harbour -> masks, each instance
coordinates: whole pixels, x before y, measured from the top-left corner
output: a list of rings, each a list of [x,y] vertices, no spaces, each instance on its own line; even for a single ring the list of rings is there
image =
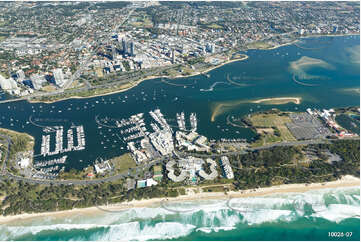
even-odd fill
[[[227,117],[240,118],[251,113],[276,108],[286,111],[305,111],[309,108],[322,110],[332,108],[351,106],[359,106],[359,94],[343,91],[344,89],[359,88],[359,66],[350,64],[347,58],[337,58],[336,53],[342,53],[346,47],[359,45],[359,36],[346,36],[344,37],[319,37],[329,39],[325,48],[315,50],[301,49],[294,45],[285,46],[272,50],[250,50],[245,53],[250,57],[245,61],[234,62],[213,70],[206,76],[202,75],[171,80],[168,83],[182,83],[181,87],[171,85],[158,78],[142,82],[136,87],[121,93],[84,99],[71,99],[49,104],[45,103],[30,103],[23,101],[0,104],[0,127],[28,133],[35,137],[34,165],[67,156],[65,164],[57,164],[59,169],[82,169],[95,162],[100,157],[105,160],[129,152],[129,143],[134,142],[134,147],[151,147],[151,141],[140,143],[140,141],[152,133],[166,130],[195,131],[211,140],[218,141],[251,141],[257,135],[247,127],[234,126],[227,122]],[[292,61],[298,60],[301,55],[321,59],[334,67],[333,71],[315,67],[309,72],[323,77],[317,81],[318,86],[305,86],[295,83],[292,78],[295,74],[289,71],[288,67]],[[294,103],[276,104],[252,103],[251,100],[286,96],[295,96],[302,97],[302,101],[299,105]],[[210,122],[215,108],[219,104],[223,105],[215,117],[215,122]],[[221,85],[216,82],[229,82],[228,80],[241,85]],[[156,157],[156,152],[149,149],[150,156]],[[209,89],[212,85],[213,91],[199,91]]]

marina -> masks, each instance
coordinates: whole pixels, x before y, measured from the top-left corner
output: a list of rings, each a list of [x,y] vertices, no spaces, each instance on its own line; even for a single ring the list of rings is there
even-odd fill
[[[191,127],[192,131],[196,131],[197,129],[197,120],[196,113],[191,113],[190,118]]]
[[[210,141],[236,143],[245,141],[249,142],[256,137],[255,133],[247,127],[242,125],[232,126],[232,122],[250,114],[274,108],[286,111],[306,112],[307,108],[318,110],[359,105],[359,93],[351,93],[343,90],[359,87],[359,67],[343,56],[336,58],[338,53],[345,53],[345,46],[359,46],[359,36],[347,36],[345,37],[321,37],[330,39],[328,47],[316,51],[301,49],[294,45],[284,46],[274,50],[248,50],[246,54],[250,57],[246,60],[231,63],[210,71],[209,79],[203,75],[186,78],[168,80],[172,83],[182,82],[182,86],[174,86],[161,82],[159,78],[144,81],[135,87],[126,91],[109,95],[82,99],[70,99],[52,103],[31,103],[24,101],[0,104],[0,127],[28,133],[35,138],[34,163],[67,156],[66,163],[59,165],[68,170],[72,168],[80,170],[94,163],[98,157],[107,160],[131,151],[130,147],[135,147],[142,155],[138,154],[147,160],[161,155],[154,147],[153,143],[158,139],[164,139],[168,130],[174,135],[178,130],[186,134],[192,131],[207,137]],[[316,67],[312,67],[321,77],[322,82],[318,80],[319,86],[302,86],[292,80],[293,73],[288,70],[289,64],[303,56],[321,59],[335,67],[331,71]],[[292,96],[303,97],[300,104],[289,103],[285,104],[256,104],[247,101],[265,98]],[[229,82],[228,79],[234,82],[242,82],[242,86],[221,84],[216,82]],[[215,84],[213,92],[203,92],[199,89],[207,89]],[[183,88],[190,83],[196,88]],[[155,135],[150,137],[151,133],[158,133],[159,137]]]
[[[82,125],[78,126],[73,126],[67,130],[67,148],[63,148],[63,140],[64,140],[63,136],[64,130],[63,126],[46,127],[43,130],[46,134],[42,136],[41,150],[40,155],[44,156],[50,156],[60,154],[66,152],[81,150],[85,149],[85,138],[84,129]],[[50,142],[52,133],[55,133],[55,150],[50,152]],[[74,146],[74,136],[73,129],[77,130],[76,131],[77,142],[78,146]]]
[[[50,160],[39,162],[38,162],[35,164],[34,165],[35,168],[43,167],[48,166],[58,165],[61,164],[65,164],[65,162],[67,158],[67,156],[66,155],[59,158],[58,158]]]
[[[184,130],[186,129],[185,126],[185,121],[184,112],[183,112],[180,114],[177,113],[177,122],[180,130]]]

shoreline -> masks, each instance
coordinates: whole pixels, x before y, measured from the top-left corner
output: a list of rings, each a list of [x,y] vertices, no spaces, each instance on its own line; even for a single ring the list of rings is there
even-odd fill
[[[256,50],[271,50],[279,48],[285,46],[291,45],[296,43],[300,40],[298,39],[295,40],[288,43],[280,44],[270,47],[262,48],[250,48],[251,51],[251,49]]]
[[[135,87],[142,82],[146,80],[160,78],[169,78],[173,79],[182,78],[186,78],[203,74],[227,64],[237,61],[242,61],[249,58],[246,54],[246,57],[227,61],[218,65],[205,70],[206,71],[198,72],[194,73],[186,76],[178,75],[174,77],[164,76],[150,76],[140,80],[136,81],[136,84],[131,87],[114,91],[108,93],[93,95],[87,97],[75,96],[59,99],[52,101],[29,100],[27,98],[21,99],[19,100],[25,100],[29,102],[30,103],[44,103],[49,104],[66,100],[71,99],[81,99],[92,98],[101,96],[105,96],[118,93],[124,92],[130,89]],[[250,50],[253,49],[260,50],[271,50],[290,45],[297,43],[301,39],[306,38],[331,37],[354,36],[361,35],[357,33],[349,33],[347,34],[331,34],[311,35],[301,36],[297,39],[288,43],[286,43],[266,48],[251,48],[246,50]]]
[[[203,71],[199,72],[199,71],[188,75],[182,76],[184,75],[177,75],[173,77],[167,76],[149,76],[139,80],[134,83],[131,87],[125,88],[102,94],[98,94],[85,97],[79,96],[73,96],[59,99],[52,101],[28,100],[30,99],[25,98],[23,99],[31,103],[44,103],[49,104],[53,103],[67,100],[72,99],[84,99],[110,95],[127,91],[137,86],[144,81],[153,79],[162,78],[177,79],[182,78],[186,78],[204,74],[209,72],[222,66],[228,64],[238,61],[242,61],[247,59],[250,57],[246,55],[244,57],[230,60],[224,62],[218,65],[214,66],[211,67]]]
[[[311,38],[316,37],[314,38],[323,37],[335,37],[352,36],[358,36],[361,34],[359,33],[347,33],[342,34],[318,34],[312,35],[312,34],[310,35],[300,36],[300,38]]]
[[[302,193],[306,192],[333,188],[360,187],[360,178],[347,175],[336,181],[318,183],[304,184],[306,183],[298,184],[284,184],[275,186],[237,191],[231,191],[226,194],[222,192],[204,192],[196,193],[174,197],[168,197],[137,200],[104,206],[96,207],[96,206],[85,208],[77,208],[70,210],[28,214],[24,214],[5,216],[0,216],[0,224],[4,225],[4,224],[16,221],[18,222],[38,217],[53,216],[85,215],[84,214],[96,215],[94,213],[107,213],[107,208],[109,213],[114,213],[125,210],[135,208],[155,207],[162,206],[164,201],[178,203],[187,201],[214,200],[224,200],[236,198],[258,197],[278,194],[293,193]]]
[[[268,98],[260,99],[252,101],[252,103],[255,103],[260,104],[258,103],[263,103],[267,104],[268,101],[269,103],[270,104],[274,104],[272,103],[279,104],[277,103],[284,104],[291,102],[298,105],[299,104],[301,103],[302,98],[300,97],[279,97],[277,98]]]

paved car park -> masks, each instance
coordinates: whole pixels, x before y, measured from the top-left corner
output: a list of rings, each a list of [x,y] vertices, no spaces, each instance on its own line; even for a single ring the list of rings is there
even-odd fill
[[[304,140],[311,139],[324,138],[330,135],[332,135],[331,131],[316,117],[313,116],[307,113],[293,113],[288,116],[291,118],[292,122],[286,124],[288,128],[294,137],[298,140]]]

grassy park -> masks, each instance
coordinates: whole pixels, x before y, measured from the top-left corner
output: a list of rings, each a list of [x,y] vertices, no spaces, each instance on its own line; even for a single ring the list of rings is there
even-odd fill
[[[131,156],[130,153],[126,153],[126,154],[114,158],[110,160],[111,165],[114,167],[114,171],[117,173],[122,173],[126,171],[130,168],[132,168],[136,167],[136,164],[134,160]]]
[[[256,132],[260,135],[260,139],[259,139],[252,145],[257,146],[264,145],[276,142],[289,141],[294,141],[296,140],[290,132],[286,125],[286,123],[292,122],[291,121],[287,114],[283,113],[261,113],[255,114],[250,116],[249,119],[252,125]]]

